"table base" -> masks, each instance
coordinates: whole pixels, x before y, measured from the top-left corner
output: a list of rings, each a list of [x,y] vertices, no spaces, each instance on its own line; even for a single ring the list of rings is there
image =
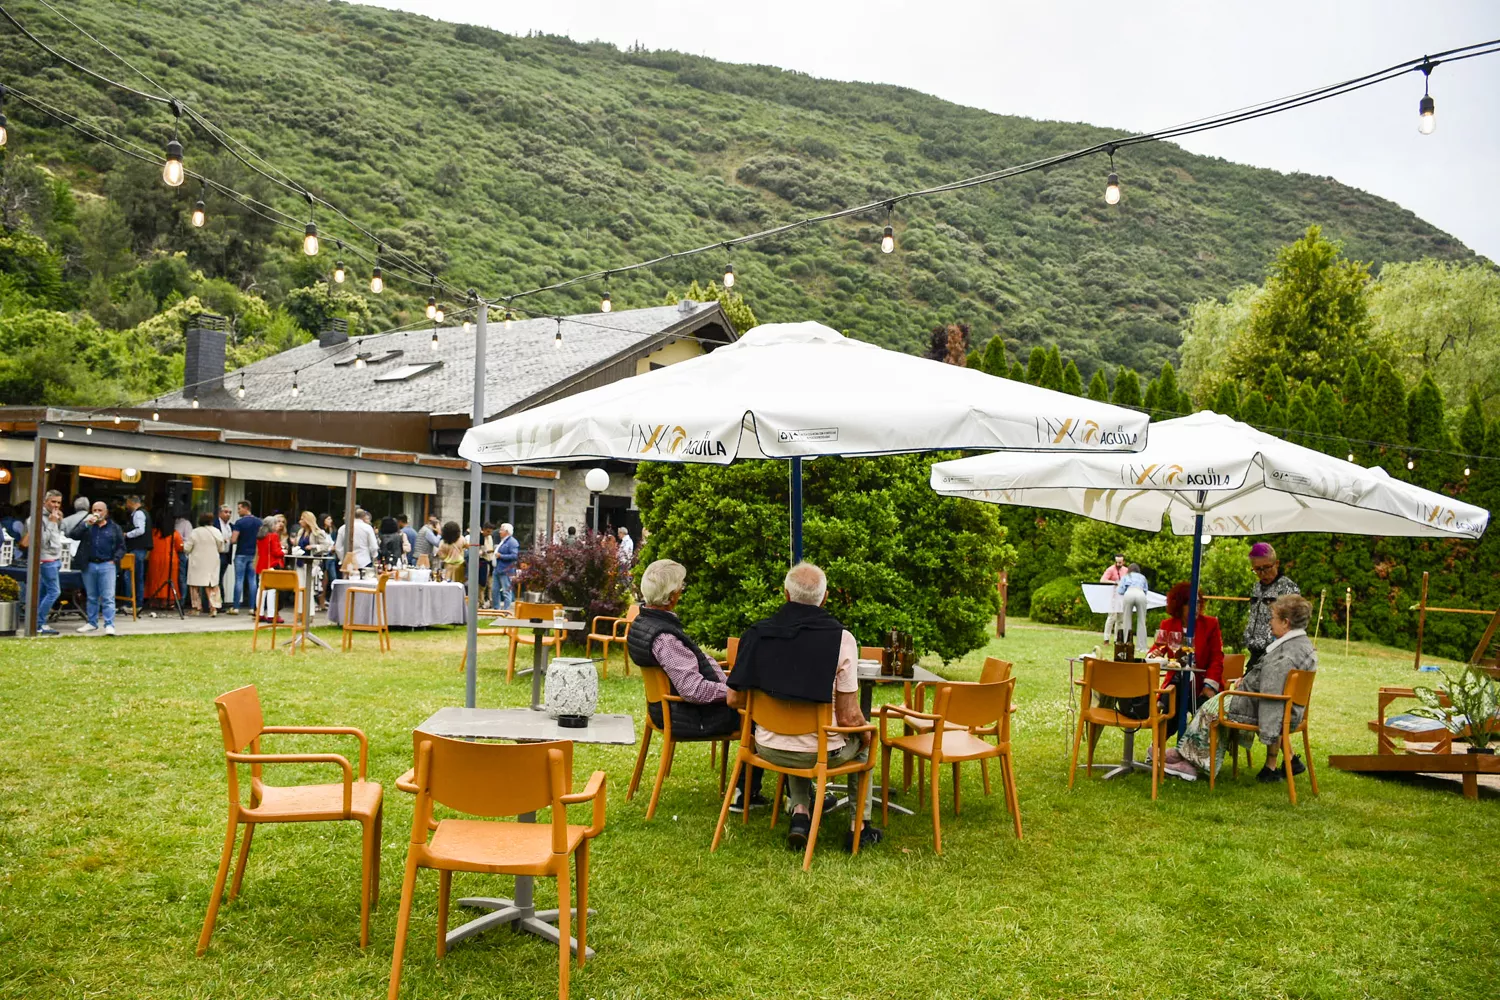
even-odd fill
[[[1102,777],[1108,780],[1141,771],[1151,771],[1150,765],[1134,759],[1134,748],[1135,730],[1126,730],[1124,734],[1124,749],[1122,761],[1119,765],[1113,765]],[[1093,767],[1110,766],[1095,764]]]
[[[445,941],[449,947],[468,938],[509,923],[518,932],[531,933],[558,945],[562,934],[554,924],[560,916],[559,909],[535,910],[531,905],[521,906],[513,899],[482,897],[473,897],[457,900],[460,906],[494,911],[469,921],[448,932]],[[571,952],[576,955],[578,950],[577,939],[569,937]],[[595,950],[591,947],[586,949],[586,958],[595,958]],[[576,920],[578,911],[570,908],[570,919]],[[522,887],[518,885],[518,895],[522,895]],[[589,915],[594,915],[596,911],[590,908]],[[525,894],[529,895],[529,885]]]

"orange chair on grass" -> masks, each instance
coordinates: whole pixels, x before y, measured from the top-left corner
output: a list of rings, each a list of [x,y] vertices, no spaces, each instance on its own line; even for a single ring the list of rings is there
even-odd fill
[[[907,707],[914,708],[918,715],[905,720],[906,734],[931,732],[933,723],[919,715],[926,711],[926,689],[930,684],[923,682],[917,684]],[[985,658],[978,683],[983,684],[997,683],[1011,678],[1014,663],[990,656]],[[917,757],[917,768],[919,796],[918,801],[920,806],[924,795],[925,763],[923,758]],[[986,757],[980,757],[980,762],[985,795],[991,794],[991,786]],[[968,730],[974,735],[999,737],[999,724]],[[911,758],[903,754],[903,788],[909,788],[911,781]],[[1009,711],[1012,715],[1018,710],[1012,699]],[[949,728],[967,728],[950,721]]]
[[[960,763],[998,757],[1007,808],[1011,812],[1018,841],[1023,836],[1014,776],[1010,736],[1011,701],[1015,682],[1014,678],[992,683],[945,683],[936,686],[934,713],[928,714],[895,704],[882,705],[879,711],[881,735],[882,787],[888,800],[890,759],[893,749],[932,763],[934,776],[931,807],[935,852],[942,853],[939,811],[939,775],[942,764],[952,765],[954,816],[960,812]],[[887,720],[894,717],[906,721],[921,720],[928,723],[928,731],[889,738],[886,729]],[[979,733],[995,734],[997,742],[993,744],[980,738]],[[883,802],[882,821],[888,823],[888,805]],[[987,775],[984,793],[989,794]]]
[[[1232,697],[1260,699],[1281,702],[1284,707],[1281,744],[1281,766],[1287,770],[1286,780],[1291,804],[1296,805],[1295,779],[1290,770],[1292,754],[1291,736],[1299,731],[1303,736],[1305,761],[1311,789],[1315,796],[1318,792],[1308,729],[1311,691],[1316,674],[1312,671],[1293,670],[1288,672],[1282,694],[1272,694],[1236,690]],[[1219,719],[1219,725],[1231,730],[1254,733],[1259,731],[1256,724],[1233,721],[1226,717]],[[1218,725],[1210,730],[1210,761],[1217,759]],[[1294,729],[1291,724],[1293,707],[1302,707],[1304,711],[1300,724]],[[1236,752],[1233,763],[1233,774],[1237,777],[1238,756]],[[1210,772],[1210,790],[1215,787],[1216,773]],[[1247,767],[1250,762],[1247,750]]]
[[[725,792],[730,742],[739,736],[685,739],[675,736],[672,730],[672,706],[686,701],[672,692],[671,686],[664,670],[660,667],[640,666],[648,709],[644,721],[643,734],[635,766],[627,792],[627,802],[632,800],[641,779],[649,749],[653,731],[661,733],[660,759],[646,816],[647,821],[653,819],[664,780],[670,774],[677,744],[681,742],[708,742],[715,750],[722,742],[724,753],[718,764],[720,771],[720,793]],[[656,725],[649,711],[650,705],[658,705],[663,721],[661,726]],[[717,756],[711,752],[711,767]]]
[[[1080,683],[1081,701],[1069,772],[1069,788],[1073,788],[1080,746],[1086,729],[1088,733],[1086,774],[1092,777],[1094,753],[1099,736],[1106,727],[1132,731],[1147,730],[1152,738],[1152,799],[1156,800],[1164,766],[1166,729],[1176,714],[1176,687],[1162,688],[1159,665],[1146,662],[1118,662],[1089,658],[1084,659],[1084,676]],[[1121,699],[1145,698],[1148,705],[1148,717],[1139,719],[1123,715],[1118,710],[1091,705],[1094,694]],[[1159,693],[1168,697],[1168,707],[1164,712],[1159,708]]]
[[[845,727],[832,726],[833,703],[794,702],[779,699],[756,690],[745,691],[747,703],[742,712],[743,721],[739,748],[712,841],[711,852],[717,851],[732,801],[734,789],[746,769],[755,766],[778,773],[778,787],[772,802],[771,827],[777,822],[785,779],[788,775],[811,778],[815,783],[810,828],[802,868],[809,871],[819,830],[828,779],[853,774],[860,774],[857,796],[850,804],[854,811],[853,852],[857,854],[864,823],[863,811],[859,806],[867,795],[874,765],[874,755],[864,762],[852,761],[843,765],[829,766],[828,735],[835,733],[844,734],[846,739],[860,738],[865,732],[874,735],[876,728],[872,725]],[[816,733],[818,747],[814,766],[807,768],[791,768],[769,762],[754,752],[753,728],[756,723],[778,733]],[[750,808],[743,809],[743,822],[748,824]]]
[[[582,793],[571,793],[573,741],[509,744],[448,739],[416,731],[416,762],[412,784],[417,795],[393,953],[388,1000],[397,1000],[417,874],[423,868],[439,871],[437,957],[444,958],[452,873],[456,871],[557,878],[558,884],[559,986],[560,1000],[568,1000],[572,901],[569,860],[577,856],[577,955],[580,968],[585,964],[587,948],[589,842],[605,829],[605,771],[594,771]],[[591,825],[569,824],[566,806],[589,802],[593,805]],[[549,823],[496,822],[495,818],[533,813],[551,807]],[[433,805],[484,818],[433,820]]]
[[[381,573],[375,587],[359,587],[351,585],[345,589],[345,600],[342,625],[342,649],[347,652],[352,649],[353,633],[358,632],[376,632],[380,651],[384,653],[391,650],[386,599],[386,590],[391,574]],[[355,595],[370,595],[373,603],[372,612],[373,621],[369,624],[356,624],[354,620]]]
[[[517,627],[511,629],[511,637],[509,645],[506,682],[512,681],[516,670],[517,647],[534,647],[539,640],[545,644],[553,647],[555,656],[562,656],[563,642],[566,634],[564,630],[554,630],[550,637]],[[544,603],[516,602],[514,609],[514,616],[518,621],[539,620],[553,620],[555,610],[561,608],[560,604]]]
[[[289,627],[291,638],[291,651],[294,656],[297,648],[296,635],[307,632],[309,611],[301,574],[294,570],[277,570],[267,570],[260,575],[257,603],[261,604],[267,601],[262,595],[269,593],[276,595],[269,600],[272,611],[270,619],[265,622],[257,607],[252,638],[252,652],[258,649],[258,634],[263,629],[270,629],[271,650],[275,651],[278,628],[289,628],[281,623],[278,611],[279,596],[283,591],[294,594],[292,623]]]
[[[369,740],[358,728],[334,726],[265,726],[256,688],[252,685],[236,689],[215,699],[227,761],[229,801],[228,828],[211,899],[197,946],[197,955],[203,955],[209,946],[240,824],[246,828],[229,893],[230,902],[238,896],[256,824],[355,820],[363,827],[360,947],[369,945],[369,914],[378,901],[379,859],[382,819],[382,787],[366,779]],[[262,754],[259,741],[267,734],[327,734],[355,736],[359,743],[358,779],[345,756],[328,753]],[[342,772],[341,783],[291,786],[266,786],[261,777],[264,764],[317,763],[338,765]],[[238,766],[250,764],[250,805],[241,805]]]
[[[615,643],[624,647],[627,641],[630,628],[641,610],[639,604],[631,603],[624,616],[594,616],[590,630],[586,637],[585,658],[590,656],[592,643],[596,641],[601,643],[603,649],[601,669],[601,678],[607,678],[611,643]],[[623,658],[623,667],[625,676],[629,676],[631,661],[627,650]],[[608,623],[608,631],[603,627],[601,623]]]

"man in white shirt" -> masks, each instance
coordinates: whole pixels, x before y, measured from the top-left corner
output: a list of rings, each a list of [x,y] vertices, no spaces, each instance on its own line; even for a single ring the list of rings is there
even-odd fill
[[[622,526],[618,530],[618,549],[617,554],[620,562],[628,566],[633,561],[634,543],[627,528]]]
[[[347,543],[347,525],[340,527],[334,547],[342,568],[350,568],[352,554],[352,566],[356,569],[363,569],[375,563],[379,555],[379,543],[378,538],[370,521],[371,515],[363,509],[355,509],[352,553]]]
[[[827,579],[821,568],[805,562],[791,568],[784,579],[785,605],[768,619],[754,625],[741,636],[734,669],[728,676],[728,705],[742,709],[746,703],[745,690],[757,690],[781,699],[833,703],[834,725],[844,728],[868,724],[860,707],[857,665],[859,646],[854,636],[821,607],[826,597]],[[786,734],[773,732],[757,724],[754,736],[757,754],[771,763],[808,769],[816,764],[818,741],[817,733]],[[787,782],[791,803],[789,848],[805,849],[811,824],[812,779],[788,776]],[[828,734],[827,742],[829,767],[868,759],[872,732],[847,741],[843,734]],[[873,779],[866,783],[860,850],[880,842],[883,833],[871,825]],[[851,828],[845,839],[846,849],[852,849],[854,816],[851,809]]]

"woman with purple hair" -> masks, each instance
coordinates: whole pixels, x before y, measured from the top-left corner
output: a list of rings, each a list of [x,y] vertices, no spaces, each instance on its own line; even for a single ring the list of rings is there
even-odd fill
[[[1257,580],[1250,596],[1249,616],[1244,633],[1244,645],[1249,655],[1247,668],[1255,665],[1274,640],[1271,628],[1271,607],[1278,598],[1288,595],[1300,595],[1300,587],[1282,573],[1277,553],[1269,542],[1256,542],[1250,549],[1249,562]]]

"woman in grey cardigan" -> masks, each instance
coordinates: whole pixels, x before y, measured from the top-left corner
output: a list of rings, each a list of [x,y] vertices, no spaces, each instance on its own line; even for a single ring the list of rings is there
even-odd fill
[[[1176,748],[1167,750],[1164,770],[1178,777],[1194,781],[1197,769],[1217,771],[1227,746],[1251,741],[1249,733],[1229,729],[1219,738],[1216,759],[1209,759],[1209,731],[1222,718],[1256,726],[1258,740],[1267,747],[1267,761],[1256,778],[1264,783],[1285,779],[1286,770],[1275,765],[1282,734],[1284,703],[1263,699],[1235,697],[1232,689],[1205,701],[1184,732]],[[1273,639],[1255,665],[1246,671],[1238,686],[1239,690],[1281,695],[1289,673],[1294,670],[1316,671],[1317,655],[1305,629],[1311,618],[1311,604],[1299,595],[1284,595],[1272,603],[1270,627]],[[1291,722],[1293,728],[1300,725],[1305,708],[1293,706]],[[1303,773],[1305,766],[1295,754],[1290,762],[1293,775]]]

